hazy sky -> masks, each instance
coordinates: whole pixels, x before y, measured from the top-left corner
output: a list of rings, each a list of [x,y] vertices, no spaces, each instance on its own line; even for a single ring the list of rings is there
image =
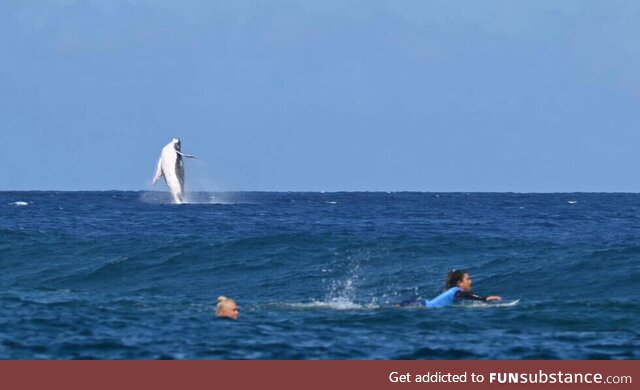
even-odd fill
[[[3,147],[0,156],[0,190],[148,190],[161,148],[174,137],[181,138],[184,152],[199,156],[199,160],[186,160],[187,187],[192,190],[344,191],[505,191],[528,192],[584,191],[640,191],[640,4],[636,1],[477,1],[372,1],[318,0],[306,1],[8,0],[0,1],[0,131]]]

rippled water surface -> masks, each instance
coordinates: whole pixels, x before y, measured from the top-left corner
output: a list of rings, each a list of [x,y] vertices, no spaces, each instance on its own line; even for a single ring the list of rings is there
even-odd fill
[[[328,193],[190,193],[190,204],[171,205],[167,194],[152,192],[0,192],[0,357],[14,359],[574,359],[638,359],[640,311],[638,292],[640,273],[640,194]],[[469,270],[477,293],[502,295],[506,300],[521,299],[516,306],[470,305],[436,309],[394,307],[400,301],[418,296],[428,298],[440,293],[446,272],[454,267]],[[215,319],[212,308],[218,295],[234,297],[240,306],[239,321]]]

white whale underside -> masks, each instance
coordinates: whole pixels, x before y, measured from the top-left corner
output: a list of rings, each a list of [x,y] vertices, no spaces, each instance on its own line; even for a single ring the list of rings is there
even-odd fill
[[[158,163],[156,174],[153,180],[154,185],[162,175],[164,178],[171,194],[174,204],[180,204],[184,203],[184,169],[183,154],[175,148],[175,143],[172,141],[163,148]],[[191,158],[193,156],[184,155]]]

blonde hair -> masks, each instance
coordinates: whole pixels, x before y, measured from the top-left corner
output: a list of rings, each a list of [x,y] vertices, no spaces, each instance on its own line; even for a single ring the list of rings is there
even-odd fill
[[[217,316],[222,311],[227,304],[231,302],[235,302],[235,301],[224,296],[219,296],[217,299],[216,312]]]

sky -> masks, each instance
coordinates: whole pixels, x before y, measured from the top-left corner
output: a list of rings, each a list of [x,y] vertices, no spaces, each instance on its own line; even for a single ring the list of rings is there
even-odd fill
[[[640,3],[633,1],[531,1],[322,0],[298,1],[38,0],[0,0],[0,134],[3,146],[0,156],[0,190],[149,190],[160,151],[173,137],[181,138],[183,151],[199,158],[185,161],[187,191],[353,191],[640,192],[640,22]]]

